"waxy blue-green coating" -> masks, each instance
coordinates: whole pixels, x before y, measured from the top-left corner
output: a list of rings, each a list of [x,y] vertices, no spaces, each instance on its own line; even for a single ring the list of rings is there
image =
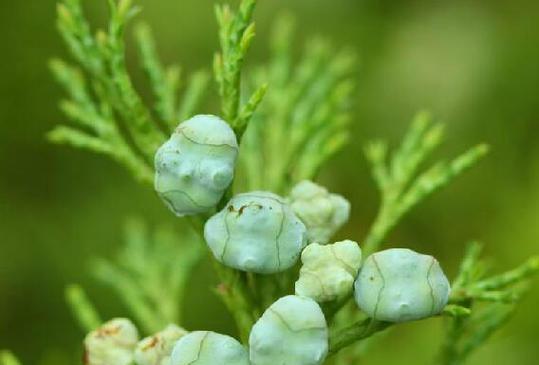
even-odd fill
[[[207,115],[197,115],[179,125],[168,141],[161,146],[155,155],[155,190],[171,210],[178,216],[192,215],[208,211],[214,207],[220,200],[233,179],[235,163],[238,155],[238,144],[234,132],[226,122],[215,116]]]
[[[372,318],[383,321],[394,322],[402,322],[423,319],[440,313],[447,303],[450,292],[450,285],[438,262],[434,257],[417,253],[408,249],[390,249],[373,254],[366,259],[355,283],[355,299],[360,309]]]
[[[212,217],[205,224],[204,235],[207,243],[216,259],[229,267],[244,271],[265,274],[280,272],[289,268],[296,263],[302,250],[306,244],[306,228],[280,196],[271,193],[256,191],[237,195],[229,201],[223,210]]]
[[[196,331],[182,337],[174,346],[171,357],[170,365],[249,365],[249,356],[247,350],[238,341],[231,337],[213,332],[205,331]]]
[[[319,305],[311,298],[289,295],[278,300],[270,306],[252,328],[249,340],[249,344],[251,365],[322,365],[328,353],[328,329],[324,315]]]

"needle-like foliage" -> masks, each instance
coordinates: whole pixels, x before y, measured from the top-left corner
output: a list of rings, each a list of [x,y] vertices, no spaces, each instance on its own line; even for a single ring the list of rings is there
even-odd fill
[[[271,44],[271,57],[269,63],[259,68],[252,78],[252,84],[257,84],[264,80],[270,80],[267,94],[259,112],[255,115],[246,135],[241,155],[245,174],[245,190],[265,189],[285,194],[293,183],[306,179],[313,179],[324,163],[344,146],[349,138],[348,124],[351,119],[348,110],[354,86],[353,71],[355,67],[355,57],[351,52],[344,50],[336,50],[323,40],[317,39],[308,43],[299,61],[295,62],[292,55],[293,43],[293,23],[290,17],[284,16],[275,23]]]
[[[445,339],[438,361],[440,365],[463,365],[471,353],[485,343],[493,333],[502,327],[512,315],[518,302],[527,289],[527,281],[539,271],[539,257],[533,257],[518,267],[503,273],[487,277],[486,264],[480,258],[482,246],[476,242],[469,244],[457,276],[454,282],[450,303],[469,311],[463,315],[454,312],[448,320]]]
[[[154,333],[169,324],[181,322],[182,302],[187,283],[195,267],[203,257],[204,251],[196,236],[188,233],[179,237],[173,229],[163,227],[150,234],[146,225],[137,220],[131,220],[125,227],[125,243],[115,260],[108,260],[103,258],[95,259],[92,266],[95,278],[112,288],[147,334]],[[66,288],[66,300],[81,328],[86,332],[96,329],[102,322],[97,310],[82,288],[77,285],[71,285]]]
[[[242,1],[237,12],[232,11],[228,5],[216,5],[216,16],[219,27],[219,38],[221,50],[214,58],[214,74],[218,85],[221,102],[222,115],[232,126],[239,138],[242,136],[253,114],[262,100],[266,91],[266,84],[261,85],[250,97],[246,103],[242,104],[241,85],[242,68],[245,58],[255,34],[255,25],[252,19],[256,0]]]
[[[100,281],[112,287],[147,333],[151,334],[163,328],[169,323],[180,323],[182,310],[181,304],[186,285],[195,266],[203,256],[204,251],[196,236],[187,233],[179,237],[172,229],[162,228],[150,234],[145,226],[140,221],[132,221],[126,226],[125,246],[114,261],[102,259],[96,260],[93,266],[93,272]]]
[[[377,216],[364,242],[364,249],[367,254],[375,252],[391,230],[411,209],[436,191],[448,184],[455,178],[472,166],[488,152],[488,146],[482,144],[474,147],[451,161],[440,161],[424,171],[419,170],[435,148],[439,146],[443,139],[443,126],[439,124],[433,124],[428,113],[419,113],[415,118],[412,125],[396,152],[388,157],[388,144],[383,141],[378,141],[368,144],[365,150],[367,158],[371,164],[373,177],[381,194],[381,205]]]
[[[94,35],[83,13],[80,0],[66,0],[58,4],[58,29],[78,67],[57,59],[51,61],[51,70],[68,95],[67,99],[61,102],[61,109],[77,126],[59,126],[49,133],[50,140],[60,143],[64,143],[108,155],[127,167],[141,181],[151,183],[153,179],[153,156],[156,150],[182,118],[192,115],[203,98],[209,76],[204,72],[195,73],[190,79],[180,103],[177,96],[179,87],[179,67],[173,66],[165,69],[159,61],[149,29],[144,25],[137,29],[136,38],[143,69],[148,77],[155,100],[153,110],[148,108],[134,86],[126,65],[124,36],[126,25],[138,11],[131,0],[109,0],[110,21],[107,30],[97,30]]]
[[[21,365],[20,361],[10,351],[5,350],[1,350],[0,353],[0,365]]]
[[[102,322],[96,309],[81,286],[73,284],[66,288],[65,293],[66,301],[71,309],[74,317],[78,322],[81,329],[83,329],[86,333],[96,329]]]

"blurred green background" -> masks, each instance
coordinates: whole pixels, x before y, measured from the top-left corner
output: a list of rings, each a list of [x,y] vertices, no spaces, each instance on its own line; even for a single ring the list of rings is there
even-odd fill
[[[361,153],[362,144],[372,137],[387,137],[396,142],[417,109],[428,109],[447,125],[448,139],[440,154],[453,155],[478,142],[486,141],[494,148],[488,159],[414,211],[391,236],[391,245],[405,246],[436,255],[450,275],[455,272],[465,243],[472,238],[484,241],[493,265],[500,270],[510,268],[539,251],[539,19],[539,2],[532,0],[448,1],[342,0],[261,0],[257,13],[258,36],[248,62],[251,66],[266,58],[268,32],[277,13],[287,10],[297,18],[299,42],[313,35],[324,35],[336,45],[348,45],[357,51],[361,61],[357,76],[359,86],[354,106],[354,140],[325,170],[321,180],[333,190],[345,194],[353,203],[353,218],[341,235],[361,241],[377,208],[377,196]],[[121,244],[122,227],[126,217],[141,216],[153,224],[175,221],[152,192],[135,183],[124,169],[105,158],[69,148],[50,145],[43,136],[54,124],[66,121],[56,106],[62,94],[47,70],[48,58],[67,54],[55,30],[55,0],[0,1],[0,33],[3,41],[0,62],[0,348],[11,348],[28,364],[74,364],[82,337],[63,301],[63,287],[69,282],[83,283],[103,314],[109,317],[123,314],[123,307],[108,289],[96,284],[87,273],[86,265],[90,257],[113,255]],[[163,60],[182,63],[185,72],[208,66],[217,47],[216,26],[213,17],[213,0],[138,0],[145,11],[137,18],[152,24]],[[537,342],[539,288],[537,284],[518,310],[513,321],[470,360],[471,364],[536,364],[539,353]],[[392,352],[376,345],[372,351],[370,364],[427,364],[441,340],[439,320],[403,325],[388,337]],[[233,332],[230,319],[207,289],[212,282],[208,265],[201,265],[189,288],[185,327]],[[86,0],[87,13],[100,26],[106,20],[106,1]]]

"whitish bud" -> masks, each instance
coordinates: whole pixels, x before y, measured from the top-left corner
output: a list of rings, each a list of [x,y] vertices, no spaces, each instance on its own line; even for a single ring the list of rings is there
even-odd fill
[[[332,301],[347,295],[352,291],[354,281],[361,266],[361,250],[358,244],[354,241],[346,240],[347,241],[337,242],[333,244],[323,245],[316,243],[309,244],[303,251],[301,255],[302,264],[299,279],[295,284],[295,290],[297,295],[310,297],[318,302]]]
[[[212,217],[207,221],[204,231],[205,238],[215,258],[227,266],[240,270],[265,274],[283,271],[294,265],[306,243],[306,228],[280,196],[267,192],[251,192],[235,196],[226,206],[223,210]]]
[[[127,319],[118,318],[107,322],[97,329],[89,333],[84,340],[85,354],[84,359],[84,363],[88,365],[130,365],[133,361],[133,352],[138,340],[138,332],[132,322]]]
[[[450,285],[438,262],[434,257],[420,254],[408,249],[390,249],[373,254],[367,258],[355,283],[355,299],[360,308],[368,315],[377,320],[393,322],[401,322],[421,319],[440,313],[447,303],[450,292]]]
[[[308,236],[309,242],[317,242],[323,244],[328,243],[335,232],[347,222],[350,212],[350,204],[346,199],[339,195],[330,193],[324,188],[310,181],[302,181],[295,186],[292,190],[289,197],[291,206],[294,211],[305,224],[308,230]]]
[[[170,365],[249,365],[249,358],[247,350],[234,338],[212,332],[202,331],[190,332],[176,343],[172,352]]]
[[[280,299],[270,306],[252,328],[249,340],[251,365],[274,365],[278,364],[309,365],[321,365],[327,356],[328,348],[328,330],[324,315],[320,307],[316,302],[309,298],[290,295]]]
[[[184,329],[175,325],[171,324],[161,331],[152,336],[146,338],[142,340],[137,344],[134,355],[135,363],[138,365],[170,365],[170,357],[174,346],[177,341],[188,333]]]
[[[238,145],[235,134],[227,123],[215,116],[207,115],[198,115],[180,124],[169,140],[160,147],[155,156],[155,190],[171,210],[178,216],[192,215],[208,211],[215,207],[233,180],[234,169],[238,151]]]

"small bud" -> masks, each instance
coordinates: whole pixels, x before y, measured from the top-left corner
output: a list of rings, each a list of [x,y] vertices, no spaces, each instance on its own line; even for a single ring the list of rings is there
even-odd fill
[[[84,363],[87,365],[130,365],[133,361],[133,352],[138,340],[138,333],[134,325],[129,319],[118,318],[110,321],[104,324],[99,328],[89,333],[84,340],[85,354],[85,359]]]
[[[264,274],[280,272],[292,267],[298,259],[302,250],[306,243],[306,228],[280,196],[267,192],[251,192],[235,196],[222,211],[210,218],[205,225],[204,233],[205,239],[216,259],[227,266],[240,270]]]
[[[378,320],[392,322],[402,322],[426,318],[440,313],[448,302],[450,291],[450,285],[438,262],[434,257],[420,254],[408,249],[388,249],[374,254],[367,258],[355,283],[355,298],[358,305],[368,316]]]
[[[161,331],[154,335],[141,340],[137,345],[134,354],[135,363],[138,365],[170,365],[170,357],[174,346],[177,341],[188,333],[184,329],[172,324]]]
[[[324,315],[320,307],[316,302],[309,298],[290,295],[280,299],[270,306],[252,328],[249,340],[251,365],[271,365],[282,364],[305,365],[322,365],[328,353],[328,330]]]
[[[235,134],[228,124],[217,117],[209,115],[198,115],[180,124],[169,140],[160,147],[155,156],[155,190],[171,210],[178,216],[192,215],[208,211],[215,207],[233,180],[234,169],[238,151],[238,146]]]
[[[57,11],[58,17],[63,23],[67,25],[71,28],[73,28],[75,22],[74,21],[73,16],[69,9],[62,3],[58,3],[57,6]]]
[[[295,284],[295,291],[297,295],[310,297],[318,302],[323,302],[335,300],[344,297],[352,291],[354,281],[361,266],[361,250],[358,244],[353,241],[348,240],[332,244],[324,245],[313,243],[307,246],[303,251],[301,257],[303,265],[300,271],[300,276],[298,280]]]
[[[174,346],[171,358],[170,365],[249,365],[249,358],[247,350],[234,338],[212,332],[202,331],[196,331],[182,337]]]
[[[330,193],[324,188],[310,181],[302,181],[293,188],[290,194],[289,199],[291,206],[294,211],[305,224],[308,230],[308,236],[309,242],[317,242],[323,244],[328,243],[335,232],[347,222],[350,212],[350,204],[346,199],[339,195]]]

